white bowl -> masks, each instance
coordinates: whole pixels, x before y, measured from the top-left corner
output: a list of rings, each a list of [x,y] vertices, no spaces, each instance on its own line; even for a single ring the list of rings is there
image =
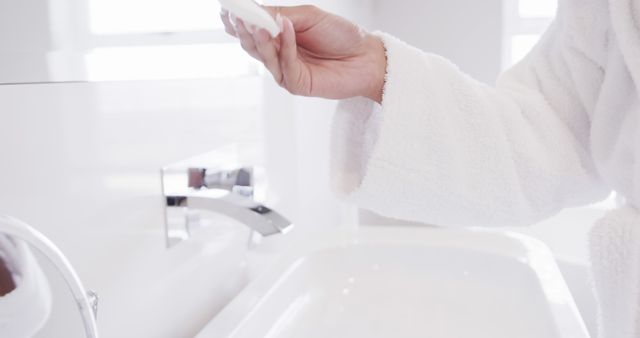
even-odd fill
[[[339,232],[314,236],[287,255],[249,286],[200,333],[198,337],[296,337],[315,338],[358,337],[515,338],[589,338],[587,331],[569,291],[548,248],[540,242],[522,235],[480,230],[457,230],[420,227],[365,228],[354,232]]]

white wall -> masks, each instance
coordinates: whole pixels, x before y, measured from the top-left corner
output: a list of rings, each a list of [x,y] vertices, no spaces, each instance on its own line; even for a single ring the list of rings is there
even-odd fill
[[[0,40],[2,44],[0,48],[0,64],[4,65],[0,69],[0,81],[7,79],[24,79],[24,81],[37,81],[48,76],[48,66],[45,53],[50,50],[52,44],[51,37],[48,31],[50,21],[47,6],[37,0],[25,0],[20,2],[6,1],[0,2]]]
[[[84,0],[22,0],[20,1],[0,1],[0,64],[4,65],[0,70],[0,83],[13,83],[59,81],[75,81],[86,79],[86,71],[84,55],[87,42],[88,30],[86,13],[88,5]]]
[[[423,50],[441,55],[449,59],[459,66],[462,70],[479,80],[492,84],[501,69],[502,47],[502,0],[393,0],[373,0],[373,24],[376,28],[389,33]]]

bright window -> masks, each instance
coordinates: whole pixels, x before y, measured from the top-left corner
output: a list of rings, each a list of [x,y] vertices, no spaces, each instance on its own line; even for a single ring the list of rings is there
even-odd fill
[[[260,67],[257,62],[244,53],[235,39],[226,35],[219,17],[220,7],[218,0],[89,0],[87,10],[89,14],[87,24],[89,32],[87,38],[89,50],[85,57],[88,79],[92,81],[111,80],[140,80],[163,79],[209,78],[227,78],[253,76],[258,76]]]
[[[514,64],[525,57],[537,43],[540,39],[540,35],[536,34],[523,34],[519,35],[516,35],[511,38],[511,63]]]
[[[89,5],[90,30],[96,34],[114,34],[191,31],[220,29],[223,25],[218,18],[220,7],[217,0],[90,0]]]
[[[518,0],[518,10],[520,18],[550,18],[556,15],[557,7],[557,0]]]
[[[552,22],[557,10],[557,0],[504,0],[504,26],[505,28],[503,62],[504,67],[507,68],[523,59],[537,43],[544,32]]]

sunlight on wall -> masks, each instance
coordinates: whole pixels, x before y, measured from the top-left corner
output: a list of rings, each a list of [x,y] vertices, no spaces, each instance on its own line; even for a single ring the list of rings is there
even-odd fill
[[[88,77],[90,81],[142,80],[166,79],[227,78],[246,76],[255,76],[258,72],[259,66],[256,61],[248,57],[238,45],[233,43],[207,44],[168,46],[146,46],[97,48],[86,54]]]

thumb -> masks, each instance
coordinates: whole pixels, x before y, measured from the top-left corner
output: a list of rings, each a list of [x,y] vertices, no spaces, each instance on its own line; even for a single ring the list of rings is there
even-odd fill
[[[280,60],[280,66],[283,78],[283,83],[288,90],[293,94],[311,95],[305,91],[300,82],[301,64],[298,58],[298,54],[295,34],[292,22],[287,18],[285,18],[283,24],[283,31],[281,35],[281,47],[279,52]]]

